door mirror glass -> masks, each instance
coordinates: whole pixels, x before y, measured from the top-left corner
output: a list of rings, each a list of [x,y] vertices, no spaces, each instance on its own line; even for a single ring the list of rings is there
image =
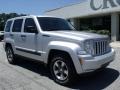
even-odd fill
[[[34,19],[30,18],[28,18],[25,20],[24,31],[26,33],[33,33],[38,34],[38,32]]]
[[[29,31],[29,33],[36,33],[37,35],[38,32],[36,28],[37,27],[31,26],[27,26],[26,29],[26,31]]]

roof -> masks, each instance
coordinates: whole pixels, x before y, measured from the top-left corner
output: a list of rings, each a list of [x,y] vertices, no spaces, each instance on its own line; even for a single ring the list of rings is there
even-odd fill
[[[77,3],[76,3],[63,6],[53,9],[52,9],[44,12],[49,12],[53,11],[66,7],[75,5],[80,4],[88,0],[85,0]]]
[[[21,16],[9,19],[8,20],[8,21],[11,20],[24,18],[27,18],[32,17],[30,18],[39,17],[55,17],[55,16],[43,15],[29,15],[25,16]]]
[[[94,16],[103,15],[113,13],[120,12],[120,5],[118,5],[115,7],[110,7],[112,6],[108,4],[109,6],[109,8],[107,8],[103,9],[102,7],[97,10],[94,10],[91,5],[91,0],[85,0],[81,3],[80,3],[69,5],[55,9],[47,11],[46,13],[45,11],[45,15],[49,15],[63,18],[67,19],[74,18],[80,18]],[[94,4],[95,4],[96,7],[102,4],[103,2],[103,0],[95,0]]]

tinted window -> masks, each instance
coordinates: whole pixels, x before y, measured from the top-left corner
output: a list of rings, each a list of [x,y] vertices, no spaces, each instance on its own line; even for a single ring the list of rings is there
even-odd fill
[[[12,31],[15,32],[21,32],[22,25],[23,19],[18,19],[14,21],[14,23]]]
[[[10,28],[11,28],[12,21],[8,21],[6,25],[5,32],[10,32]]]
[[[32,30],[37,30],[36,24],[35,23],[33,19],[31,18],[27,18],[25,21],[24,32],[29,33],[33,33],[36,32]]]
[[[42,29],[42,30],[47,31],[54,31],[67,30],[73,30],[72,24],[71,26],[66,20],[58,18],[44,17],[38,17],[38,20],[40,25]]]

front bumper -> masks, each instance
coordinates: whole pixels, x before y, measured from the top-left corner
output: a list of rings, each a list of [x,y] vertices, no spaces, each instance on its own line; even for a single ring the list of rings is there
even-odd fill
[[[82,65],[83,73],[90,72],[94,71],[102,67],[104,67],[102,66],[113,61],[115,57],[115,52],[113,48],[111,51],[111,52],[108,53],[104,55],[95,57],[92,57],[88,55],[84,56],[81,56],[78,58],[82,60]]]

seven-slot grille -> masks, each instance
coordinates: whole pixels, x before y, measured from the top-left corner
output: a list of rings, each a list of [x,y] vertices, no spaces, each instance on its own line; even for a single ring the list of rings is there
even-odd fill
[[[93,55],[96,56],[103,55],[111,51],[110,50],[110,49],[108,40],[98,40],[94,41],[94,45],[93,43],[94,46],[93,51],[94,49],[93,53],[94,51]]]

